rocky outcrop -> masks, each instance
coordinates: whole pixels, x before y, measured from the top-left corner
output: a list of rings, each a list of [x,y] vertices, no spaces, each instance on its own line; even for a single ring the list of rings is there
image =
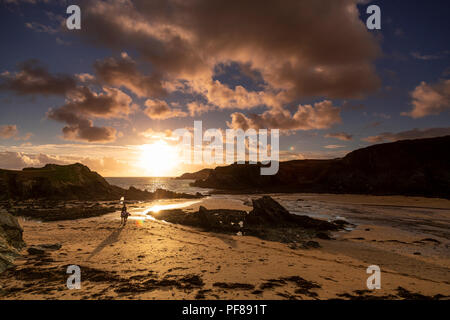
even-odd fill
[[[280,226],[284,225],[289,224],[294,220],[291,214],[283,207],[269,196],[264,196],[261,198],[252,200],[253,209],[246,217],[245,222],[250,225],[275,225]]]
[[[23,230],[16,218],[10,214],[5,211],[0,209],[0,272],[2,272],[9,267],[13,266],[13,259],[19,255],[19,250],[25,246],[25,244],[22,238]]]
[[[261,176],[260,171],[261,164],[235,164],[215,168],[206,179],[198,180],[191,185],[199,187],[212,188],[232,193],[302,192],[321,193],[344,193],[386,195],[405,195],[450,198],[450,136],[434,138],[399,141],[371,146],[351,152],[341,159],[321,160],[299,160],[280,162],[278,174],[271,176]]]
[[[49,164],[42,168],[27,168],[20,171],[0,169],[0,200],[21,200],[34,199],[57,200],[90,200],[94,201],[107,200],[118,200],[123,196],[128,200],[149,200],[167,198],[197,198],[201,196],[182,193],[177,193],[160,189],[153,192],[144,191],[131,187],[127,190],[110,184],[101,176],[82,164],[77,163],[70,165],[61,165]]]
[[[213,169],[206,168],[199,171],[191,173],[185,173],[175,179],[186,180],[201,180],[206,179],[213,170]]]
[[[169,210],[165,210],[155,213],[149,213],[154,217],[168,222],[202,228],[203,230],[224,233],[233,234],[252,235],[265,239],[290,243],[299,241],[306,238],[317,237],[324,239],[329,239],[328,234],[329,231],[339,230],[343,226],[325,221],[304,216],[296,215],[290,213],[277,202],[268,196],[253,200],[253,210],[249,213],[239,210],[219,209],[209,210],[200,205],[198,212],[188,212],[181,209]]]
[[[338,230],[340,226],[336,224],[302,215],[297,215],[291,214],[277,202],[269,196],[264,196],[261,198],[252,200],[253,208],[245,218],[245,224],[248,226],[260,226],[297,227],[319,231],[325,231]]]

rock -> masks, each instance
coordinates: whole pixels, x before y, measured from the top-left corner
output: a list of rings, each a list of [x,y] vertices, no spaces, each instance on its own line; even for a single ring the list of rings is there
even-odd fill
[[[318,232],[316,235],[317,238],[325,240],[330,240],[332,239],[327,233],[323,232]]]
[[[185,173],[179,177],[175,178],[178,179],[179,179],[184,180],[182,179],[189,180],[201,180],[206,179],[213,170],[213,169],[206,168],[199,171],[192,173]]]
[[[0,272],[2,272],[8,268],[12,267],[15,258],[19,255],[19,251],[25,244],[22,237],[23,230],[16,218],[4,210],[0,210]]]
[[[279,241],[288,244],[303,239],[309,239],[316,236],[322,239],[332,239],[328,236],[327,231],[338,230],[338,226],[329,222],[304,216],[291,214],[275,200],[268,196],[253,200],[253,210],[249,213],[240,210],[220,209],[209,210],[200,205],[198,212],[191,212],[180,209],[164,210],[156,213],[154,212],[148,213],[157,219],[189,226],[199,227],[207,231],[218,232],[243,236],[253,236],[272,241]],[[308,247],[317,247],[318,243],[311,242]]]
[[[208,212],[208,211],[205,207],[201,206],[200,206],[197,214],[200,220],[200,225],[205,228],[208,229],[212,228],[215,224],[216,226],[218,221]]]
[[[40,248],[52,250],[57,250],[61,249],[62,245],[58,243],[54,244],[43,244],[39,245]]]
[[[348,224],[350,224],[346,221],[341,219],[336,219],[338,220],[333,220],[333,223],[340,226],[344,226]]]
[[[319,243],[315,241],[308,241],[303,244],[304,249],[305,248],[319,248],[321,247]]]
[[[45,254],[45,250],[37,247],[29,247],[27,250],[27,252],[31,255],[41,255]]]
[[[283,225],[288,223],[292,221],[290,212],[283,207],[269,196],[264,196],[258,199],[252,200],[253,209],[246,217],[245,224],[252,225]]]
[[[265,226],[292,227],[299,227],[307,229],[314,229],[318,231],[323,231],[336,230],[340,227],[332,223],[317,219],[311,218],[307,216],[290,214],[288,211],[277,202],[269,196],[263,196],[263,197],[252,201],[254,209],[246,216],[245,225],[256,226],[254,225]]]
[[[18,221],[16,217],[15,217],[3,210],[0,210],[0,231],[9,245],[18,248],[22,247],[25,245],[22,238],[23,230]]]

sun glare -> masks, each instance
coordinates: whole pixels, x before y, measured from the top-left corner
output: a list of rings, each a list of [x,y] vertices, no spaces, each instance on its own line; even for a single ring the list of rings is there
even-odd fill
[[[177,148],[168,144],[165,141],[161,140],[152,144],[148,144],[140,146],[141,152],[139,166],[144,169],[146,174],[157,177],[167,176],[171,176],[171,171],[176,167],[179,161],[178,153]]]

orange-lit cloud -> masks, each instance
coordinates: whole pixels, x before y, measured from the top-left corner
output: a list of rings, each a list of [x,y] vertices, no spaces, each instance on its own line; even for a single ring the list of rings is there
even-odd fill
[[[165,101],[156,99],[148,99],[145,103],[146,107],[144,112],[149,118],[154,119],[167,119],[177,117],[183,117],[187,116],[187,113],[182,111],[179,109],[172,109]]]
[[[234,113],[231,115],[232,119],[228,124],[229,128],[246,130],[249,128],[259,129],[268,128],[277,128],[284,131],[295,130],[300,130],[323,129],[329,128],[334,125],[341,122],[340,112],[340,108],[333,106],[331,101],[326,100],[313,105],[299,105],[296,112],[293,114],[286,110],[280,109],[274,109],[267,111],[261,115],[252,115],[248,117],[241,113]]]
[[[402,115],[409,116],[413,118],[419,118],[431,115],[436,115],[445,111],[450,110],[450,80],[442,80],[434,84],[428,84],[424,81],[411,92],[413,108],[410,112],[403,112]]]

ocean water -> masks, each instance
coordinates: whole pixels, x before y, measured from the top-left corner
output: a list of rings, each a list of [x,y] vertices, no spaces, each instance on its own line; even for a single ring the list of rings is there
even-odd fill
[[[327,199],[327,195],[313,194],[269,194],[292,214],[304,215],[315,218],[331,221],[338,219],[347,221],[354,224],[374,224],[388,226],[394,225],[396,227],[400,226],[407,231],[427,232],[440,236],[448,237],[448,227],[442,228],[438,227],[430,220],[430,216],[441,216],[450,213],[449,209],[437,209],[422,207],[391,205],[380,203],[365,204],[356,202],[350,203]],[[197,191],[207,196],[212,189],[200,188],[188,186],[194,180],[178,180],[174,178],[147,177],[137,178],[105,178],[109,183],[124,188],[134,187],[151,191],[161,188],[176,192],[195,194]],[[135,208],[133,212],[135,219],[148,218],[147,212],[154,210],[181,208],[203,200],[181,199],[166,199],[157,201],[147,207]],[[251,206],[251,200],[261,197],[261,194],[213,194],[206,198],[210,202],[223,204],[223,208],[228,209],[237,203]],[[346,230],[352,230],[355,226],[347,226]]]
[[[204,194],[206,194],[212,189],[192,187],[189,184],[195,180],[183,180],[177,179],[170,177],[110,177],[105,179],[111,184],[127,189],[131,186],[142,190],[146,190],[152,192],[159,188],[169,190],[174,192],[194,194],[197,192]]]

